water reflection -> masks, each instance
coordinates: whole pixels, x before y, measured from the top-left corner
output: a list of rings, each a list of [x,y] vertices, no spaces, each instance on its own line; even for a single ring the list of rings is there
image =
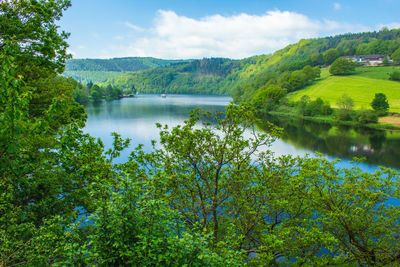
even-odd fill
[[[112,141],[111,132],[117,132],[125,138],[132,138],[132,146],[121,154],[120,161],[125,161],[133,148],[139,144],[143,144],[146,151],[152,150],[151,140],[159,140],[159,131],[156,127],[155,123],[168,124],[170,128],[183,123],[189,116],[191,109],[200,108],[214,112],[219,111],[224,111],[225,107],[231,101],[231,97],[217,96],[170,95],[165,98],[155,95],[144,95],[133,98],[127,98],[116,101],[98,103],[87,107],[88,121],[85,130],[93,136],[101,138],[107,147],[111,147]],[[303,156],[318,151],[332,158],[337,157],[352,160],[355,156],[360,157],[365,156],[367,163],[360,166],[363,170],[372,171],[376,169],[376,165],[384,165],[389,167],[400,168],[400,132],[394,132],[374,130],[363,128],[357,128],[346,126],[333,126],[329,124],[309,122],[291,118],[268,117],[264,118],[285,129],[282,138],[272,144],[271,149],[277,156],[288,154],[296,156]],[[343,161],[340,166],[345,167],[353,166],[347,161]]]
[[[337,126],[329,124],[306,121],[300,119],[274,116],[268,116],[263,119],[270,121],[284,129],[282,140],[298,148],[306,149],[319,152],[329,156],[338,157],[346,159],[352,159],[355,157],[365,157],[367,163],[375,165],[381,165],[396,168],[400,168],[400,132],[394,131],[375,130],[366,128],[346,126]]]
[[[157,95],[143,95],[133,98],[125,98],[117,101],[105,102],[89,105],[86,109],[88,114],[88,119],[85,130],[93,136],[101,138],[107,147],[111,147],[112,141],[111,132],[116,132],[122,135],[123,138],[132,138],[131,149],[125,150],[121,155],[120,160],[123,161],[127,159],[132,148],[139,144],[143,144],[146,151],[151,151],[151,140],[158,140],[159,136],[159,131],[155,125],[156,123],[167,124],[171,127],[181,124],[188,118],[191,110],[198,108],[214,112],[219,111],[224,111],[225,107],[232,99],[226,96],[204,96],[182,95],[168,95],[165,99]]]

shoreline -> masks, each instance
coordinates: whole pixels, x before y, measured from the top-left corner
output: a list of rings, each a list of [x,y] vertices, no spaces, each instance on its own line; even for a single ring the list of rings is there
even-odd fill
[[[380,130],[391,130],[400,131],[400,126],[392,125],[394,124],[380,123],[371,123],[363,124],[358,122],[352,121],[344,121],[338,120],[332,117],[326,116],[318,116],[312,117],[308,116],[304,116],[297,114],[275,111],[271,111],[265,114],[276,116],[289,117],[301,119],[309,121],[339,125],[354,126],[359,127],[363,127]]]

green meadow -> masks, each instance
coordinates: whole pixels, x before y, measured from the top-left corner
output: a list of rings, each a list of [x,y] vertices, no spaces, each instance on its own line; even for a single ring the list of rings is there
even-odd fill
[[[314,99],[319,97],[328,102],[335,108],[337,100],[344,94],[346,94],[354,100],[355,108],[358,109],[371,109],[370,104],[374,97],[375,93],[383,93],[388,97],[391,112],[400,113],[400,82],[388,80],[388,74],[392,71],[393,67],[367,67],[365,68],[357,68],[355,74],[344,76],[335,76],[329,75],[328,71],[324,69],[321,74],[321,78],[309,86],[302,90],[294,92],[288,95],[290,100],[298,101],[303,95],[307,95]]]

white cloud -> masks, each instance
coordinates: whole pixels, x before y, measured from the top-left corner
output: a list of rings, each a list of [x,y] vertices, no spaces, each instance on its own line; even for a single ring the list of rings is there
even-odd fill
[[[400,22],[392,22],[394,23],[385,24],[381,24],[377,25],[376,30],[381,30],[382,28],[387,27],[389,29],[399,29],[400,27]]]
[[[361,25],[354,25],[326,20],[314,20],[302,14],[280,10],[269,11],[262,15],[241,14],[233,16],[226,16],[216,15],[197,19],[181,16],[172,11],[159,10],[154,27],[146,32],[146,36],[135,40],[127,47],[113,47],[112,51],[108,51],[109,54],[121,56],[150,56],[162,58],[191,58],[216,57],[243,58],[258,54],[270,53],[287,45],[299,41],[300,39],[331,35],[339,33],[366,31],[370,29]],[[129,28],[136,29],[136,25],[125,23]]]
[[[333,5],[334,9],[336,10],[340,10],[342,7],[340,3],[335,2]]]
[[[140,27],[129,22],[125,22],[124,25],[129,28],[134,30],[140,32],[144,31],[144,29]]]

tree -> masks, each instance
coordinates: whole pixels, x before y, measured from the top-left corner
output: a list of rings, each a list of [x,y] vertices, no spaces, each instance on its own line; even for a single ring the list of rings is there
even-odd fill
[[[323,53],[323,59],[325,64],[328,65],[329,65],[337,59],[340,55],[338,50],[334,48],[330,48],[332,49],[329,49]]]
[[[340,109],[348,110],[352,110],[354,106],[354,102],[352,98],[345,94],[344,94],[337,100],[337,104]]]
[[[260,109],[271,108],[275,105],[278,104],[279,100],[283,98],[287,93],[286,90],[277,85],[270,85],[268,86],[264,86],[257,90],[252,99],[252,103],[255,107]]]
[[[353,106],[354,108],[354,103],[353,99],[348,96],[345,94],[344,94],[337,100],[337,104],[339,108],[338,115],[339,116],[338,119],[341,120],[345,121],[349,121],[353,120],[354,115]]]
[[[214,244],[235,244],[231,249],[257,253],[257,257],[247,259],[251,265],[289,265],[339,265],[343,264],[382,265],[398,262],[400,245],[397,239],[400,230],[398,223],[400,212],[397,205],[390,205],[389,201],[400,200],[397,188],[399,175],[395,170],[383,169],[372,174],[361,172],[358,168],[342,169],[335,167],[336,163],[323,158],[294,158],[289,156],[273,157],[268,149],[262,147],[269,144],[280,131],[271,125],[267,126],[270,136],[254,131],[254,115],[251,108],[241,106],[229,106],[226,115],[194,112],[184,125],[171,128],[159,125],[161,138],[161,148],[147,155],[139,150],[131,155],[131,159],[124,169],[129,177],[138,177],[137,183],[150,190],[148,197],[161,197],[166,204],[179,213],[189,229],[197,229],[212,234]],[[204,123],[205,128],[198,127],[200,122]]]
[[[317,53],[312,54],[310,57],[310,59],[312,63],[314,66],[318,65],[322,65],[323,63],[323,55],[317,52]]]
[[[390,63],[390,62],[387,56],[385,56],[382,62],[383,65],[389,65]]]
[[[70,81],[62,77],[57,77],[57,74],[63,73],[65,61],[69,58],[67,51],[68,45],[66,41],[68,34],[60,30],[56,23],[62,16],[62,12],[70,6],[70,1],[66,0],[56,0],[52,1],[44,0],[37,0],[33,1],[23,0],[10,0],[8,1],[0,1],[0,54],[8,55],[12,57],[16,71],[20,76],[24,82],[24,86],[28,87],[27,90],[32,92],[31,98],[29,106],[31,116],[35,117],[42,116],[44,111],[49,109],[50,106],[55,99],[62,97],[64,102],[69,104],[70,114],[65,114],[64,118],[59,119],[58,125],[63,125],[62,121],[69,115],[74,115],[79,120],[81,109],[72,98],[73,87]]]
[[[391,56],[392,60],[394,60],[396,62],[400,62],[400,47],[398,48],[396,48],[398,49],[394,51]]]
[[[305,76],[302,71],[294,71],[290,74],[289,83],[289,89],[291,89],[287,91],[293,91],[299,89],[305,86],[306,82]]]
[[[61,18],[62,12],[70,6],[70,1],[66,0],[57,0],[53,1],[39,0],[34,1],[22,0],[0,1],[0,53],[5,53],[5,44],[9,41],[13,42],[12,51],[18,71],[22,75],[25,82],[43,76],[47,76],[48,72],[53,73],[62,73],[64,69],[65,60],[69,57],[66,50],[68,46],[66,41],[68,34],[63,31],[59,32],[58,27],[55,23]]]
[[[94,102],[98,102],[102,100],[100,99],[103,99],[104,93],[103,94],[103,90],[100,86],[96,85],[93,85],[91,89],[91,96]]]
[[[96,197],[104,197],[96,185],[95,181],[104,183],[113,176],[110,165],[103,155],[103,146],[94,139],[86,135],[79,129],[84,126],[86,115],[83,108],[76,114],[70,114],[75,111],[63,96],[53,99],[47,110],[43,112],[41,116],[34,118],[28,113],[29,102],[32,94],[21,79],[13,62],[13,58],[5,55],[0,55],[2,72],[0,78],[1,89],[0,94],[0,112],[2,119],[0,123],[0,166],[0,193],[0,203],[2,203],[0,210],[0,264],[5,265],[11,265],[25,262],[30,257],[38,256],[34,251],[36,241],[43,240],[43,236],[39,237],[38,232],[50,220],[55,220],[53,226],[65,227],[61,222],[76,220],[78,210],[84,212],[92,210]],[[64,127],[59,127],[58,123],[62,123]]]
[[[349,74],[353,71],[355,70],[355,63],[348,59],[344,58],[338,58],[332,63],[329,69],[329,72],[333,75],[345,75]]]
[[[389,109],[389,104],[386,95],[382,93],[376,93],[374,98],[372,102],[371,101],[371,106],[378,114],[379,115],[386,115]]]

